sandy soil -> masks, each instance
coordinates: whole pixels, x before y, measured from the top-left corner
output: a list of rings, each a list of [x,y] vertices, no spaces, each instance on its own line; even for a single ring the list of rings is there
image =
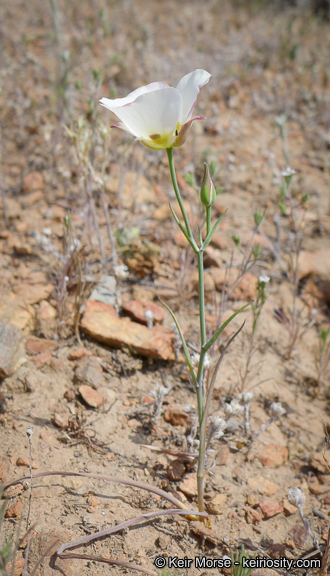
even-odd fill
[[[229,209],[206,258],[208,330],[254,297],[258,275],[269,275],[268,297],[261,314],[252,363],[243,391],[252,391],[248,433],[243,414],[231,419],[224,436],[215,443],[206,484],[206,501],[211,521],[211,530],[173,515],[144,522],[75,551],[134,563],[155,572],[154,560],[157,556],[218,558],[235,551],[243,542],[248,551],[272,558],[299,558],[313,550],[313,542],[287,498],[288,489],[296,485],[306,494],[304,513],[323,550],[329,525],[330,474],[322,455],[329,418],[329,374],[324,373],[318,383],[319,331],[329,327],[330,254],[328,80],[329,24],[308,11],[293,9],[273,11],[256,3],[144,1],[55,3],[56,32],[50,2],[27,4],[14,0],[0,6],[0,32],[3,50],[0,90],[1,112],[1,172],[0,249],[1,278],[0,315],[3,338],[0,347],[11,359],[0,389],[0,482],[28,475],[31,448],[34,474],[54,470],[112,475],[148,483],[176,495],[196,509],[195,471],[192,463],[149,449],[146,445],[185,453],[196,413],[196,401],[180,350],[167,360],[149,357],[126,347],[116,349],[83,332],[83,307],[102,275],[113,276],[114,244],[118,262],[128,265],[129,277],[117,281],[114,302],[120,317],[125,316],[122,306],[133,299],[159,303],[159,295],[176,311],[192,351],[198,347],[198,304],[194,258],[171,216],[167,200],[174,202],[165,153],[148,150],[117,130],[106,131],[113,118],[97,104],[99,98],[123,96],[140,85],[161,79],[175,86],[183,74],[200,67],[212,73],[212,81],[202,90],[196,110],[207,119],[194,125],[185,145],[175,151],[178,179],[193,227],[199,220],[198,188],[205,159],[216,167],[215,183],[219,190],[213,217]],[[26,573],[31,575],[36,561],[52,543],[36,574],[53,574],[51,553],[60,545],[153,510],[164,510],[168,505],[159,495],[88,477],[43,477],[31,482],[7,489],[7,517],[3,522],[3,536],[24,531],[27,520],[34,525]],[[289,334],[281,318],[292,318],[291,257],[295,250],[291,220],[279,210],[284,162],[276,117],[287,114],[287,145],[296,175],[292,189],[295,204],[308,194],[307,204],[296,209],[297,221],[303,228],[297,304],[299,333],[289,359]],[[246,320],[245,327],[228,351],[216,383],[211,413],[223,417],[225,405],[240,394],[251,336],[252,314],[250,308],[234,319],[220,345]],[[239,270],[254,229],[253,210],[267,211],[261,234],[255,234],[253,242],[261,245],[261,256],[227,299],[218,275],[225,269]],[[56,566],[66,575],[137,572],[86,560],[57,560]],[[272,401],[281,403],[286,413],[258,434],[270,418]],[[157,403],[153,395],[161,385],[167,389],[158,419],[154,417]],[[219,569],[179,569],[179,575],[219,574]],[[18,550],[15,575],[21,573],[25,549]],[[163,325],[173,331],[170,316],[166,315]],[[13,326],[12,347],[6,330]],[[66,214],[71,216],[71,229],[65,226]],[[239,248],[231,238],[234,234],[240,237]],[[114,238],[109,239],[108,214]],[[31,445],[26,433],[33,426]],[[307,568],[289,573],[307,574]]]

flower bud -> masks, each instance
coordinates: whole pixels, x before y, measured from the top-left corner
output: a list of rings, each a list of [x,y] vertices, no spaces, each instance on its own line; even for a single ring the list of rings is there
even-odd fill
[[[204,173],[200,193],[200,199],[202,204],[206,207],[210,207],[215,202],[216,198],[216,191],[212,181],[207,163],[204,163]]]

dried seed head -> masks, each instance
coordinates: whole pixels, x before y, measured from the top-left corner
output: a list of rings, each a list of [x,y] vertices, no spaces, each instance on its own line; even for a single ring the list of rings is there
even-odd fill
[[[225,413],[228,415],[237,415],[241,414],[243,410],[243,406],[234,400],[233,399],[229,405],[228,402],[225,406]]]
[[[33,428],[32,426],[28,426],[27,430],[26,431],[27,437],[28,435],[29,440],[31,440],[33,433]]]
[[[285,414],[286,412],[286,410],[282,407],[281,403],[277,402],[278,403],[273,402],[270,407],[273,415],[275,417],[279,417]]]
[[[214,439],[217,438],[219,439],[224,433],[225,427],[226,429],[227,423],[220,417],[216,416],[216,417],[210,419],[209,430],[210,438]]]
[[[253,398],[253,393],[251,392],[244,392],[237,395],[237,399],[244,404],[248,404]]]
[[[119,264],[119,265],[114,266],[114,274],[116,278],[121,279],[126,279],[129,275],[128,267],[127,266],[123,264]]]
[[[289,503],[296,507],[296,508],[300,508],[304,505],[305,499],[305,495],[300,489],[296,487],[293,487],[289,489],[287,496]]]

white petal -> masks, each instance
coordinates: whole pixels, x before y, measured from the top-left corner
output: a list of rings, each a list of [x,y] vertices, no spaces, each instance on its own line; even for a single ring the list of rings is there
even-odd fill
[[[194,71],[184,76],[177,85],[177,89],[180,93],[182,98],[182,108],[180,120],[180,124],[184,123],[190,119],[195,104],[199,93],[202,87],[209,81],[211,74],[201,69],[197,69]]]
[[[168,146],[171,139],[175,136],[175,132],[179,119],[181,107],[181,96],[177,90],[166,85],[166,87],[158,90],[142,94],[135,100],[131,103],[124,106],[114,108],[113,111],[125,126],[126,130],[140,140],[148,141],[152,142],[161,137],[168,137]]]
[[[161,82],[154,82],[139,88],[130,93],[129,95],[123,98],[112,99],[104,98],[100,99],[100,104],[108,109],[113,111],[117,108],[133,102],[140,96],[147,93],[157,90],[168,88],[168,84]]]

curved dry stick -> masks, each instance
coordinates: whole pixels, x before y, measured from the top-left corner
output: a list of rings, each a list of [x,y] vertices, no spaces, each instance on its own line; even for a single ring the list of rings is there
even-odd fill
[[[67,556],[62,554],[67,550],[76,547],[88,544],[90,542],[96,539],[108,536],[143,521],[150,520],[156,517],[172,514],[175,515],[181,515],[194,514],[194,511],[190,510],[166,509],[168,510],[159,510],[147,513],[123,522],[122,523],[97,532],[83,537],[75,541],[68,543],[63,543],[56,552],[56,555],[62,558]],[[199,513],[200,516],[207,517],[207,513]]]
[[[43,472],[31,475],[33,479],[49,476],[69,476],[84,477],[98,479],[126,485],[134,487],[154,493],[172,503],[178,508],[182,510],[188,510],[187,506],[170,494],[154,486],[143,483],[114,476],[109,476],[101,474],[97,474],[81,472],[52,471],[48,472]],[[17,479],[11,480],[3,484],[3,489],[4,491],[11,486],[18,484],[26,480],[31,480],[31,476],[27,476]],[[190,520],[200,520],[200,514],[196,513],[191,514],[191,510],[187,515]]]

